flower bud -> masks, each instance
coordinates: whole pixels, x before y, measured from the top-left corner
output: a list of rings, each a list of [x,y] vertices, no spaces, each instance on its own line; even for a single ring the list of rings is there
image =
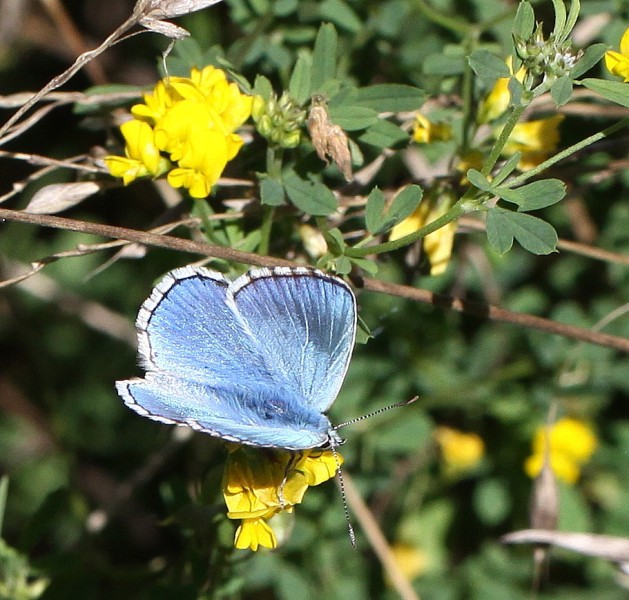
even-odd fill
[[[259,133],[272,143],[285,148],[293,148],[299,144],[301,136],[301,128],[306,118],[306,112],[285,92],[279,99],[273,94],[266,102],[260,95],[254,99],[254,105],[252,109],[252,115]]]

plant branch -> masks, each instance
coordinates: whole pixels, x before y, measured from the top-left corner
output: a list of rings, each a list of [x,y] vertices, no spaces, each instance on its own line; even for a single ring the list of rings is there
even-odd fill
[[[629,339],[597,332],[524,313],[515,312],[491,305],[436,293],[426,290],[382,281],[369,278],[364,280],[364,288],[370,291],[401,297],[414,301],[443,307],[455,311],[494,321],[513,324],[524,327],[613,348],[625,352],[629,352]]]
[[[416,231],[401,238],[391,241],[372,246],[360,247],[356,246],[346,249],[344,254],[349,257],[359,258],[393,251],[408,245],[420,239],[421,239],[460,217],[464,214],[470,211],[465,208],[471,202],[466,198],[453,205],[445,214],[422,227]]]
[[[577,152],[593,144],[610,136],[624,128],[629,126],[629,116],[611,126],[576,143],[543,162],[537,166],[508,181],[508,187],[511,188],[520,184],[537,175],[555,164]]]
[[[400,297],[437,306],[487,319],[516,325],[608,347],[629,353],[629,339],[601,333],[586,329],[523,313],[518,313],[490,305],[435,293],[427,290],[366,278],[363,286],[366,290]],[[296,263],[279,258],[262,256],[225,247],[202,243],[170,236],[47,215],[40,215],[0,208],[0,220],[16,221],[40,226],[80,232],[115,239],[123,240],[231,261],[243,264],[267,267],[278,266],[295,266]]]

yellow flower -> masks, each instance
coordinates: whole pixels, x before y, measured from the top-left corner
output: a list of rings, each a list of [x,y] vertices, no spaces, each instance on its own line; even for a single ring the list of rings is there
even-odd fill
[[[550,453],[550,465],[553,472],[557,478],[571,485],[577,482],[580,475],[580,465],[563,454],[557,453]],[[528,457],[525,462],[524,467],[525,472],[529,477],[533,479],[537,477],[541,471],[544,463],[544,453],[537,453]]]
[[[448,141],[452,136],[452,131],[450,125],[445,123],[433,123],[428,118],[423,115],[418,113],[416,116],[412,136],[414,141],[421,144],[427,144],[436,141]]]
[[[277,538],[268,521],[282,511],[292,512],[294,505],[301,503],[307,488],[321,483],[333,477],[343,458],[337,453],[337,459],[331,450],[314,449],[295,452],[280,450],[264,450],[240,446],[229,454],[223,480],[223,494],[228,509],[227,516],[231,519],[238,519],[242,521],[235,535],[235,547],[242,549],[250,548],[255,551],[259,547],[276,548]]]
[[[113,175],[123,177],[125,184],[138,177],[147,175],[157,176],[167,171],[170,164],[165,155],[176,165],[168,174],[168,181],[174,187],[186,187],[192,197],[201,198],[208,196],[221,175],[228,161],[234,158],[243,144],[243,139],[234,132],[251,115],[252,97],[240,93],[236,84],[228,82],[223,71],[210,66],[201,70],[193,69],[190,77],[169,77],[157,83],[152,93],[144,94],[144,104],[135,105],[131,110],[135,118],[129,127],[133,136],[123,131],[126,143],[126,157],[109,157],[105,159]]]
[[[277,539],[272,529],[264,519],[260,518],[258,519],[244,519],[236,531],[234,545],[237,549],[250,549],[256,552],[260,546],[273,549],[277,547]]]
[[[441,426],[435,430],[434,436],[440,448],[442,457],[447,470],[459,473],[472,470],[476,467],[484,455],[485,449],[484,442],[477,434],[469,433],[465,433],[449,427]]]
[[[394,557],[401,571],[410,582],[425,572],[428,560],[425,552],[419,547],[409,544],[401,542],[396,542],[391,548]]]
[[[155,144],[154,133],[149,125],[141,121],[131,120],[122,124],[120,130],[126,142],[125,157],[115,156],[105,157],[104,161],[113,176],[123,178],[123,184],[127,185],[138,177],[148,176],[156,177],[168,170],[169,162],[161,156],[160,152]]]
[[[506,77],[497,79],[492,89],[479,108],[478,123],[486,123],[492,121],[500,117],[506,111],[509,106],[510,100],[510,92],[508,88],[510,78]],[[523,82],[526,72],[525,67],[521,67],[515,76],[518,81]],[[512,57],[508,57],[506,63],[513,76],[513,61]]]
[[[144,104],[134,105],[131,109],[131,113],[138,119],[146,121],[148,124],[153,125],[164,116],[170,107],[182,98],[174,96],[172,88],[166,84],[168,79],[158,81],[152,93],[143,94]]]
[[[597,446],[597,438],[590,426],[582,421],[572,418],[563,418],[552,425],[548,433],[547,426],[542,426],[537,429],[532,444],[533,453],[525,463],[525,471],[532,479],[538,475],[543,465],[545,449],[548,439],[550,444],[550,461],[551,467],[556,476],[569,484],[573,484],[578,480],[581,466],[589,461]]]
[[[391,231],[389,239],[392,241],[411,234],[445,214],[450,208],[453,200],[450,193],[444,193],[434,196],[426,196],[411,215],[396,225]],[[450,259],[457,226],[456,221],[451,222],[424,237],[422,246],[430,262],[430,275],[441,275],[446,269]]]
[[[517,152],[521,152],[522,156],[518,165],[519,170],[526,171],[541,163],[557,150],[559,139],[559,125],[564,119],[564,115],[556,115],[551,117],[516,124],[502,152],[506,156],[511,156]]]
[[[625,82],[629,82],[629,28],[627,28],[622,37],[620,43],[620,52],[612,51],[611,50],[605,53],[605,63],[608,70],[614,75],[622,77]]]

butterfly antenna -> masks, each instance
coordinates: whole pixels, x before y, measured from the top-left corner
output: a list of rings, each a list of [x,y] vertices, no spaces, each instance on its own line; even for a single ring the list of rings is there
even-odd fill
[[[406,406],[411,404],[415,402],[420,396],[415,396],[409,400],[403,401],[380,408],[374,411],[367,414],[350,420],[335,426],[333,429],[337,430],[343,427],[354,424],[361,421],[382,413],[391,409]]]
[[[342,473],[339,457],[336,450],[336,446],[332,444],[330,447],[336,463],[338,480],[342,499],[344,512],[348,528],[348,532],[353,549],[356,549],[356,538],[353,526],[352,527],[346,496],[344,480]]]

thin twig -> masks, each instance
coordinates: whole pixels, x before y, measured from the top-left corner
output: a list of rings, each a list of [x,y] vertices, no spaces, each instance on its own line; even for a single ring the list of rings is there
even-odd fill
[[[629,352],[629,339],[597,332],[524,313],[515,312],[491,305],[436,293],[426,290],[377,280],[368,278],[364,280],[364,288],[371,291],[402,297],[410,300],[443,307],[459,312],[498,322],[508,323],[531,329],[536,329],[541,331],[612,348],[625,352]]]
[[[490,305],[435,293],[427,290],[366,278],[364,282],[364,289],[434,305],[488,319],[517,325],[613,348],[620,351],[629,352],[629,339],[597,332],[524,313],[518,313]],[[41,226],[74,231],[133,242],[216,258],[243,264],[267,267],[278,266],[295,266],[294,262],[279,258],[262,256],[230,248],[124,228],[81,221],[54,216],[33,214],[0,208],[0,219],[28,223]]]
[[[345,473],[345,488],[347,500],[371,546],[389,577],[393,585],[403,600],[421,600],[401,570],[379,525],[358,492],[350,476]]]
[[[40,2],[56,25],[60,34],[63,38],[63,44],[67,44],[76,57],[77,56],[89,49],[85,47],[83,38],[80,32],[77,28],[60,0],[40,0]],[[86,71],[93,84],[104,84],[108,82],[106,75],[102,66],[97,59],[86,64]]]
[[[62,73],[56,76],[37,92],[14,113],[0,129],[0,143],[6,143],[5,135],[22,116],[49,93],[63,85],[73,77],[84,65],[98,56],[118,41],[122,35],[141,20],[146,7],[146,3],[140,0],[136,5],[131,16],[123,23],[96,48],[80,55],[69,68]]]

